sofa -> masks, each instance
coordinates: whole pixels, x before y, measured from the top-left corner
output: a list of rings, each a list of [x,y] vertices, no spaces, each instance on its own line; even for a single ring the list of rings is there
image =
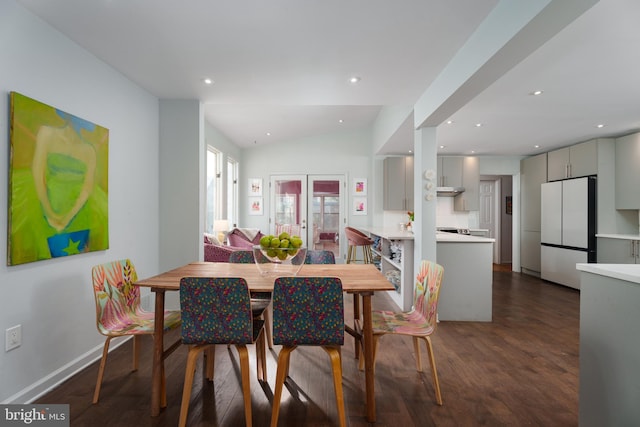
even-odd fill
[[[227,244],[221,243],[215,235],[205,233],[204,238],[204,260],[207,262],[228,262],[231,253],[238,250],[251,250],[253,246],[258,244],[263,235],[258,229],[235,228],[227,234]]]

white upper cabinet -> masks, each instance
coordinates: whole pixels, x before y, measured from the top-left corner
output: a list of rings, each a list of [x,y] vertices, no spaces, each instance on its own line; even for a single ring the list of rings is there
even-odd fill
[[[548,173],[547,180],[551,181],[569,178],[573,178],[597,174],[598,170],[597,149],[597,140],[593,140],[549,152],[547,161],[548,163]]]
[[[410,156],[405,157],[389,157],[384,159],[384,183],[383,206],[384,210],[413,210],[414,168],[414,158]]]
[[[442,187],[463,187],[463,179],[464,157],[460,156],[442,156],[437,159],[438,167],[438,172],[437,170],[438,179],[437,186]]]
[[[615,170],[615,190],[616,197],[615,201],[616,209],[640,209],[640,132],[622,137],[616,139]]]

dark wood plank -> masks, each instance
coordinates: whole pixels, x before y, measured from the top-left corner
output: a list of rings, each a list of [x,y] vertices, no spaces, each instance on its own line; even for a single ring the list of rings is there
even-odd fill
[[[444,405],[436,405],[426,352],[423,346],[424,373],[416,372],[412,341],[406,337],[386,336],[381,340],[376,367],[377,426],[492,426],[501,425],[578,426],[578,406],[579,292],[528,276],[497,269],[494,273],[493,322],[441,322],[433,340]],[[70,403],[72,426],[175,426],[178,419],[186,356],[186,348],[179,348],[166,362],[168,407],[157,417],[150,417],[150,405],[152,340],[143,340],[140,371],[130,372],[131,346],[129,342],[112,352],[107,365],[100,402],[92,406],[91,400],[97,372],[97,362],[41,398],[35,403]],[[337,417],[329,361],[325,352],[318,348],[298,348],[292,355],[290,375],[284,391],[279,426],[315,426],[336,425]],[[200,360],[194,384],[189,415],[189,426],[232,426],[245,425],[237,354],[234,347],[218,346],[216,350],[215,378],[213,384],[205,380]],[[369,426],[365,418],[364,373],[358,370],[351,337],[346,334],[343,352],[343,382],[348,425],[356,427]],[[255,371],[255,352],[251,349],[253,424],[258,427],[269,425],[278,346],[268,354],[268,384],[259,384]],[[374,296],[374,308],[391,309],[391,301],[385,296]],[[351,300],[348,296],[345,305],[347,313],[351,311]],[[174,331],[167,341],[178,335]]]

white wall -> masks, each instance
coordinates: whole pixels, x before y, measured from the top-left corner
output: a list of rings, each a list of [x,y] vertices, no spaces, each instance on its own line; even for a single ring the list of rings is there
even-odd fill
[[[270,176],[280,174],[345,174],[347,185],[346,202],[348,223],[353,226],[363,226],[371,223],[373,205],[375,198],[372,176],[371,129],[348,131],[316,136],[290,141],[243,149],[239,173],[239,226],[257,228],[268,233],[270,207],[269,188]],[[355,216],[351,214],[352,195],[350,191],[353,178],[367,178],[369,187],[368,198],[369,216]],[[247,188],[248,178],[262,178],[264,187],[263,215],[258,216],[248,215]]]
[[[150,95],[11,0],[2,0],[0,4],[0,86],[0,132],[2,136],[3,156],[0,166],[0,200],[7,201],[9,153],[8,107],[9,91],[15,91],[91,121],[109,129],[109,219],[110,245],[109,250],[9,267],[5,265],[0,266],[0,333],[3,338],[6,327],[22,324],[23,346],[8,352],[0,347],[0,403],[23,403],[29,401],[79,367],[96,359],[104,341],[95,328],[95,312],[90,271],[93,265],[125,257],[132,258],[141,277],[157,273],[159,260],[158,249],[158,173],[158,100]],[[7,259],[7,205],[3,202],[0,212],[0,258]]]

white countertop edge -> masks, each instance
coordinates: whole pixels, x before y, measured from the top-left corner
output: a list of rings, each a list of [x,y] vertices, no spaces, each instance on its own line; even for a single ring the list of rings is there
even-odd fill
[[[614,239],[633,240],[640,240],[640,235],[622,234],[606,234],[604,233],[600,234],[596,234],[597,239],[598,238],[610,238]]]
[[[576,266],[577,270],[608,277],[640,284],[640,264],[609,264],[587,263],[578,263]]]
[[[452,233],[440,232],[436,232],[436,242],[451,243],[494,243],[496,239],[478,236],[458,234]]]

